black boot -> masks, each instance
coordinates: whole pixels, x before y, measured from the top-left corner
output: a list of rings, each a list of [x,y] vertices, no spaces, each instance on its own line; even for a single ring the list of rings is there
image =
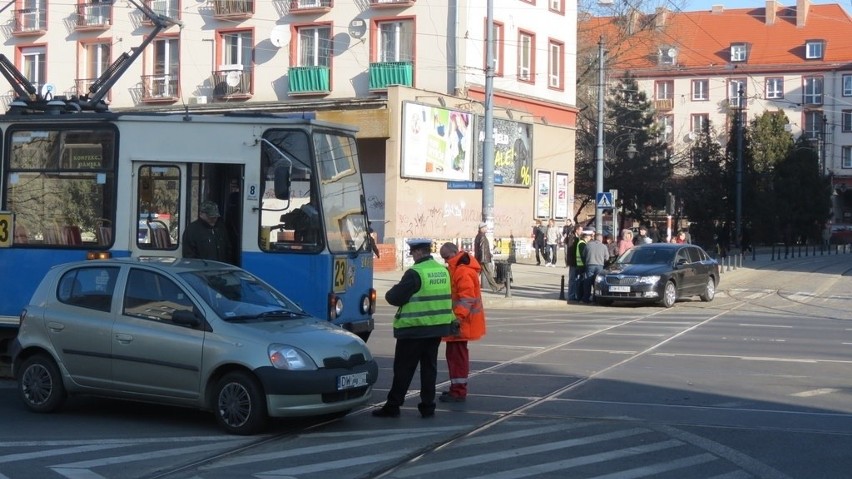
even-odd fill
[[[397,406],[390,406],[386,404],[380,408],[376,409],[371,412],[374,417],[385,417],[396,418],[400,416],[400,408]]]

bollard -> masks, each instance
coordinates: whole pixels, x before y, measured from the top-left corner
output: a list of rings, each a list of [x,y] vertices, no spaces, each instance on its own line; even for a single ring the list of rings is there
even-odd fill
[[[562,275],[561,278],[559,300],[565,300],[565,275]]]
[[[729,256],[725,258],[725,263],[726,271],[731,271],[730,267],[730,263],[729,258],[730,258]]]
[[[512,274],[511,263],[507,261],[506,265],[505,292],[505,298],[511,298],[512,294],[511,293],[512,282],[513,278]]]
[[[756,252],[757,248],[753,246],[752,249],[752,260],[755,261],[756,261]]]

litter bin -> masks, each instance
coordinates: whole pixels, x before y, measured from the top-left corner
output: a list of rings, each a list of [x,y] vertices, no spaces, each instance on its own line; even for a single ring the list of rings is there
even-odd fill
[[[511,263],[506,260],[494,260],[495,268],[495,280],[497,283],[504,284],[507,282],[507,277],[510,284],[513,280],[512,278],[511,267]]]

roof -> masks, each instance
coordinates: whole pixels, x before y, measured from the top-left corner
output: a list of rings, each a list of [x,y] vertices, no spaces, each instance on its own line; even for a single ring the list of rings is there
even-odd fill
[[[818,71],[852,66],[852,19],[839,4],[811,5],[808,9],[804,27],[797,27],[796,7],[777,6],[775,23],[766,25],[766,7],[724,10],[720,12],[704,11],[687,12],[659,10],[653,14],[634,16],[632,25],[649,27],[631,37],[630,41],[617,41],[630,21],[622,17],[593,17],[580,26],[580,35],[586,36],[585,44],[595,44],[603,34],[612,69],[629,71],[640,78],[643,71],[659,76],[662,70],[669,69],[674,73],[686,70],[724,73],[730,75],[733,69],[750,71],[795,70]],[[809,40],[825,40],[824,57],[819,60],[805,58],[805,43]],[[730,46],[736,43],[748,44],[749,56],[745,63],[730,63]],[[659,66],[657,51],[663,47],[676,49],[675,65]],[[654,24],[663,26],[655,29]]]

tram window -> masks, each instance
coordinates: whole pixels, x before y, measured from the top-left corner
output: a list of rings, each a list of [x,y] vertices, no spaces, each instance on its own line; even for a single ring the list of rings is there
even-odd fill
[[[137,199],[136,210],[138,214],[138,220],[136,224],[136,238],[137,246],[142,249],[173,250],[178,247],[178,240],[181,236],[180,227],[180,184],[181,180],[179,167],[144,165],[138,168]]]
[[[7,200],[6,208],[16,214],[15,245],[90,248],[109,247],[114,237],[116,181],[115,172],[115,131],[109,126],[87,129],[63,129],[21,130],[13,127],[10,134],[9,169],[3,183]]]

